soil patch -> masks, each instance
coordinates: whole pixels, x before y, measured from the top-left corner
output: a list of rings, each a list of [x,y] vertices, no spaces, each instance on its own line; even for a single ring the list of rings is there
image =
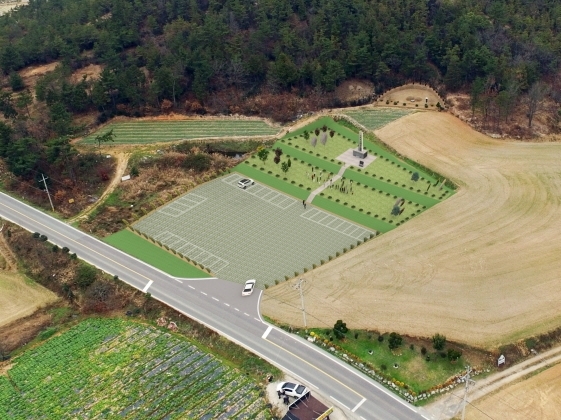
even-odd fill
[[[3,350],[8,353],[26,344],[36,337],[39,332],[51,324],[52,317],[50,314],[44,311],[40,311],[24,319],[20,319],[10,324],[0,328],[0,344],[2,342]]]
[[[103,66],[96,64],[90,64],[75,71],[71,76],[71,82],[76,84],[82,81],[84,76],[86,76],[86,80],[90,81],[99,79],[100,74],[103,70]]]
[[[436,171],[461,186],[455,195],[407,223],[307,274],[304,294],[309,326],[332,327],[337,319],[342,319],[352,328],[394,331],[415,336],[430,336],[439,331],[451,340],[491,348],[555,328],[561,320],[557,303],[561,297],[561,292],[556,286],[561,268],[561,239],[557,233],[561,230],[561,181],[558,163],[561,159],[561,145],[553,143],[534,144],[493,140],[475,131],[466,124],[449,114],[432,112],[411,114],[376,131],[379,137],[400,153]],[[264,315],[295,325],[301,325],[300,296],[287,282],[265,291],[262,308]]]
[[[381,95],[378,99],[378,104],[386,106],[394,106],[407,109],[408,108],[425,109],[425,102],[428,106],[428,109],[435,110],[438,102],[444,107],[444,102],[437,92],[428,86],[420,84],[408,84],[390,90]]]

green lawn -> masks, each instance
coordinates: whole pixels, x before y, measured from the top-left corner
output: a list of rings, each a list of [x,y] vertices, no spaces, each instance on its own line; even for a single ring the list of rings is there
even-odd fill
[[[437,179],[403,161],[378,144],[365,139],[365,148],[377,158],[365,168],[348,167],[343,174],[346,191],[342,191],[338,188],[344,180],[336,181],[332,187],[326,189],[314,198],[313,204],[340,216],[381,232],[386,232],[398,226],[449,196],[452,190],[444,186],[440,190]],[[247,161],[237,166],[235,170],[296,197],[304,199],[328,179],[340,171],[342,164],[336,158],[346,151],[355,147],[358,141],[358,134],[326,117],[289,134],[271,147],[267,160],[263,163],[255,154]],[[398,198],[404,199],[403,211],[398,217],[390,214]],[[277,147],[283,150],[280,164],[274,164],[274,151]],[[292,164],[287,173],[282,172],[282,162],[288,161],[289,156]],[[324,125],[328,127],[325,145],[320,142],[323,133],[322,129]],[[411,177],[414,172],[419,172],[419,181],[413,181]],[[308,140],[304,135],[304,129],[310,133]],[[316,178],[311,180],[312,168]],[[317,177],[321,174],[323,182],[319,182]],[[312,140],[315,136],[317,140],[315,147]],[[319,136],[315,132],[316,128],[320,130]],[[336,131],[331,138],[331,130]],[[350,181],[354,183],[350,191]]]
[[[447,357],[443,357],[431,347],[426,349],[427,353],[423,355],[420,348],[415,346],[411,349],[407,337],[403,337],[403,343],[399,348],[392,351],[388,346],[388,334],[383,335],[384,339],[382,342],[378,341],[378,334],[360,330],[350,330],[343,341],[334,338],[332,333],[326,336],[324,328],[311,330],[323,339],[333,338],[332,344],[336,344],[346,351],[359,357],[362,362],[366,362],[371,364],[389,378],[393,378],[408,385],[417,394],[443,383],[451,377],[461,371],[467,361],[462,357],[454,362],[450,362]],[[356,333],[358,333],[358,338],[354,339]],[[430,361],[426,360],[428,354]],[[393,366],[397,363],[398,367]]]
[[[415,112],[410,110],[386,109],[362,109],[360,110],[353,110],[344,112],[344,114],[352,118],[360,124],[370,130],[376,130],[389,123],[413,112]]]
[[[251,120],[186,120],[184,121],[136,121],[111,123],[99,130],[84,138],[81,142],[87,144],[96,144],[95,137],[113,130],[115,137],[114,144],[139,144],[218,137],[251,136],[271,136],[278,133],[280,129],[270,126],[263,121]]]
[[[139,236],[129,230],[126,229],[104,238],[104,241],[117,248],[173,276],[185,278],[203,278],[210,277],[209,274],[199,269]]]

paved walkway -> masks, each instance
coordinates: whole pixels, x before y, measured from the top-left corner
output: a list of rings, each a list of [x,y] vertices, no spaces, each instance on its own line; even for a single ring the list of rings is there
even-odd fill
[[[346,169],[349,165],[345,163],[341,168],[339,171],[333,178],[329,179],[325,182],[319,187],[310,193],[310,194],[306,201],[310,204],[312,202],[316,195],[320,193],[327,188],[332,184],[341,178],[344,173]]]
[[[561,362],[561,347],[556,347],[545,352],[530,357],[524,361],[513,366],[491,375],[483,379],[473,378],[476,382],[474,386],[470,388],[467,400],[469,404],[491,393],[516,381],[521,379],[527,375],[538,370]],[[429,417],[435,420],[439,420],[450,419],[461,413],[464,388],[463,385],[456,388],[452,391],[433,403],[423,408],[424,413]]]

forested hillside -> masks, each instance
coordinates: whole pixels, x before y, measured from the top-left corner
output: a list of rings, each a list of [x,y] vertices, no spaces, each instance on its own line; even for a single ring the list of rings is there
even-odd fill
[[[0,17],[0,67],[3,73],[0,109],[6,120],[0,124],[0,156],[44,148],[46,142],[79,132],[81,128],[72,116],[94,112],[100,123],[117,114],[137,116],[171,110],[202,113],[240,113],[270,116],[278,120],[292,119],[298,112],[341,104],[331,92],[343,81],[351,79],[370,81],[378,93],[407,81],[425,82],[441,91],[463,91],[471,94],[470,106],[487,120],[507,119],[518,97],[535,98],[534,105],[547,96],[559,102],[557,74],[561,57],[561,3],[556,0],[174,0],[31,0],[29,5]],[[56,71],[45,74],[30,90],[18,72],[26,66],[58,62]],[[102,70],[98,78],[71,80],[72,72],[89,65],[95,65]],[[33,158],[19,155],[7,161],[13,171],[25,174]],[[66,160],[65,149],[57,146],[53,159]],[[537,109],[528,103],[529,124]],[[37,113],[30,112],[30,106],[38,103]],[[19,152],[12,145],[19,141]]]
[[[29,6],[0,19],[0,65],[5,74],[29,65],[60,60],[73,69],[92,62],[105,64],[105,72],[89,92],[84,85],[74,87],[81,92],[51,82],[42,97],[54,103],[69,95],[74,100],[64,102],[72,113],[91,106],[106,110],[122,103],[135,109],[145,103],[157,105],[163,98],[175,102],[190,92],[203,103],[217,92],[233,87],[249,96],[264,88],[273,92],[312,88],[330,91],[345,78],[362,78],[372,80],[378,92],[407,80],[425,81],[435,84],[443,78],[447,88],[453,90],[468,86],[478,78],[493,77],[495,83],[505,86],[515,80],[523,92],[536,81],[557,71],[561,52],[561,4],[556,0],[455,0],[156,0],[32,0]]]

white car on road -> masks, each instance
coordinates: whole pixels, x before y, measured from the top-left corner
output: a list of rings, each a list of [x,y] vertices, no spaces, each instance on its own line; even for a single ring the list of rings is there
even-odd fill
[[[309,389],[303,385],[290,382],[282,382],[277,385],[276,391],[281,393],[298,399],[304,396],[309,393]]]
[[[246,178],[239,180],[237,186],[243,189],[246,189],[247,186],[250,186],[255,184],[255,181],[249,178]]]
[[[252,294],[256,283],[256,280],[247,280],[245,284],[242,292],[242,296],[248,296]]]

